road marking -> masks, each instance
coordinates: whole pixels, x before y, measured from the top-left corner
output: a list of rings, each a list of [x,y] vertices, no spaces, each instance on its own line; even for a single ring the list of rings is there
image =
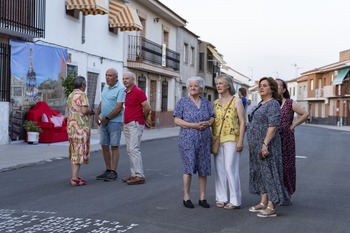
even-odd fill
[[[308,157],[304,156],[296,156],[296,158],[306,159]]]
[[[97,219],[90,219],[66,217],[56,216],[57,212],[37,211],[33,211],[27,210],[19,211],[7,209],[0,209],[0,232],[14,232],[18,233],[31,232],[31,233],[38,232],[68,232],[72,233],[77,232],[95,232],[93,233],[125,232],[130,230],[135,227],[139,226],[139,224],[135,224],[133,223],[128,226],[124,225],[117,221],[112,221]]]

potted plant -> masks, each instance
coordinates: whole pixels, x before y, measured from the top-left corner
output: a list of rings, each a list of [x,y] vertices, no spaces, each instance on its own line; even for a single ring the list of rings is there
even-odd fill
[[[41,127],[37,125],[37,122],[33,121],[25,121],[23,125],[23,126],[27,132],[27,138],[28,144],[37,144],[39,139],[39,133],[43,131],[42,130]]]

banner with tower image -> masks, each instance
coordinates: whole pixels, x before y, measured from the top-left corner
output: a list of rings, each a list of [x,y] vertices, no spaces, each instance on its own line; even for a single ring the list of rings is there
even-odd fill
[[[10,132],[10,138],[13,140],[23,139],[24,134],[22,125],[25,117],[25,113],[38,101],[44,101],[53,108],[59,110],[63,113],[65,108],[65,100],[64,91],[61,82],[61,77],[66,77],[66,63],[68,56],[67,50],[61,48],[28,42],[12,40],[10,41],[11,49],[11,99]]]

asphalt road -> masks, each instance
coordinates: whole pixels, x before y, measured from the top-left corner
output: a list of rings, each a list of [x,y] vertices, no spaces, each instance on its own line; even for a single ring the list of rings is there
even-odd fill
[[[146,184],[131,186],[122,182],[120,177],[129,176],[129,166],[124,147],[121,147],[121,156],[118,173],[120,178],[115,182],[96,181],[95,176],[105,170],[101,152],[92,153],[90,164],[81,167],[81,177],[87,179],[88,185],[80,187],[71,187],[69,182],[70,174],[70,167],[67,159],[63,159],[0,173],[0,232],[120,232],[141,233],[219,232],[223,233],[246,232],[272,233],[277,232],[333,232],[337,233],[349,232],[349,208],[350,184],[349,180],[350,166],[350,132],[335,131],[322,128],[299,126],[296,131],[297,143],[297,191],[293,198],[293,205],[288,207],[278,207],[278,218],[259,218],[248,210],[249,206],[259,203],[259,197],[248,193],[248,153],[246,147],[241,158],[241,178],[243,201],[241,210],[225,210],[214,207],[215,200],[213,175],[208,178],[207,193],[207,200],[213,206],[208,210],[197,205],[198,197],[197,175],[193,177],[192,188],[192,199],[195,204],[195,209],[188,209],[182,206],[182,168],[177,149],[177,138],[162,139],[142,143],[146,175]]]

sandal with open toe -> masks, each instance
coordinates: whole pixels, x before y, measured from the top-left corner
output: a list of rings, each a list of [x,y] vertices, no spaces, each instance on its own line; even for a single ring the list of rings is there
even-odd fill
[[[250,207],[249,210],[251,212],[256,213],[261,211],[262,210],[266,209],[267,205],[263,203],[259,203],[258,205]]]
[[[79,186],[86,185],[86,181],[78,178],[79,179],[75,179],[71,178],[71,185],[74,186]]]
[[[236,209],[240,209],[240,206],[236,206],[231,203],[229,203],[225,205],[224,208],[225,209],[229,210]]]
[[[221,208],[222,208],[226,205],[225,204],[224,202],[217,201],[219,202],[216,202],[216,207]]]
[[[268,207],[265,209],[260,211],[257,215],[259,217],[277,217],[277,214],[275,209],[270,207]]]

